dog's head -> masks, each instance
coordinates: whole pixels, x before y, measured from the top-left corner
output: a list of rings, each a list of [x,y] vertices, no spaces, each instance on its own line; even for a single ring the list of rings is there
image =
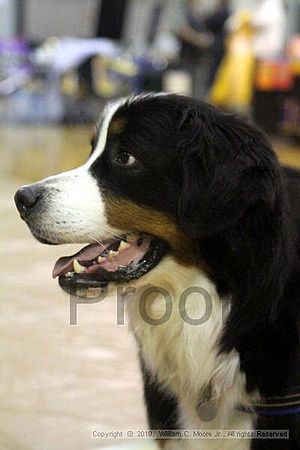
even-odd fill
[[[87,295],[112,281],[117,282],[138,279],[153,269],[169,252],[182,264],[198,264],[195,248],[200,241],[234,227],[250,209],[258,205],[268,210],[274,206],[277,197],[274,179],[278,176],[276,158],[260,132],[233,116],[224,114],[209,105],[182,96],[155,94],[127,98],[108,105],[104,111],[92,141],[92,152],[87,162],[80,168],[48,178],[42,181],[19,189],[15,197],[18,209],[35,237],[40,241],[47,244],[88,243],[87,247],[72,257],[61,258],[55,265],[54,272],[64,289]]]

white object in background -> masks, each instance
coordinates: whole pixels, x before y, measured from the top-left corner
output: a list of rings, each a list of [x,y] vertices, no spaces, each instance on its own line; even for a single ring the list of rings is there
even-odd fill
[[[119,47],[112,40],[104,38],[84,39],[68,37],[66,37],[59,39],[53,38],[49,39],[46,43],[35,52],[34,61],[38,64],[49,66],[51,71],[59,76],[75,68],[88,58],[92,56],[99,55],[110,58],[116,57],[119,52]]]
[[[192,93],[192,80],[191,76],[188,72],[181,70],[169,70],[164,74],[163,81],[163,91],[171,93],[177,93],[190,96]]]
[[[251,21],[256,29],[253,38],[253,48],[256,58],[261,59],[275,59],[281,57],[286,42],[287,30],[287,17],[284,5],[282,0],[263,0],[258,3]]]
[[[60,37],[69,35],[84,38],[89,38],[94,36],[97,23],[98,12],[100,5],[99,0],[23,0],[26,5],[26,11],[24,25],[25,36],[29,39],[40,40],[44,40],[52,36]]]

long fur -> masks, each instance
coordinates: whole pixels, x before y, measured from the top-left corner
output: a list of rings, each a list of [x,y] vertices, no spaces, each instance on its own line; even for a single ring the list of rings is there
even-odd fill
[[[79,169],[53,177],[26,188],[35,193],[36,199],[25,218],[34,235],[44,243],[80,242],[104,239],[111,235],[135,230],[153,234],[169,244],[169,253],[155,268],[135,282],[136,294],[126,302],[130,323],[138,342],[150,428],[156,429],[195,428],[289,429],[290,440],[227,441],[163,441],[159,444],[166,450],[185,449],[247,449],[294,450],[300,446],[299,429],[299,415],[280,417],[257,416],[237,411],[238,404],[248,405],[264,397],[287,395],[300,386],[299,314],[300,298],[299,232],[300,226],[300,171],[281,167],[263,132],[234,115],[224,113],[205,103],[174,95],[144,95],[121,100],[106,108],[93,142],[93,151],[87,163]],[[146,288],[153,285],[161,288],[171,296],[172,314],[168,321],[159,325],[144,322],[138,302]],[[206,323],[196,326],[183,321],[180,312],[181,293],[192,287],[199,287],[205,290],[211,301],[212,311]],[[197,413],[197,406],[208,394],[217,406],[216,417],[207,423]],[[201,317],[204,311],[203,295],[198,292],[190,295],[186,303],[186,311],[190,317]],[[159,318],[164,314],[167,300],[157,293],[149,299],[150,315]],[[135,164],[133,168],[116,163],[121,152],[134,155]],[[80,202],[72,197],[73,185],[77,186]],[[17,193],[17,203],[21,212],[20,197]]]

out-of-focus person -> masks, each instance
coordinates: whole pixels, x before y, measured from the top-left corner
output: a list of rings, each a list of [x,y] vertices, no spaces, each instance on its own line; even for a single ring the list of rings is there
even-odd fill
[[[159,45],[167,35],[176,39],[179,45],[179,49],[177,69],[181,69],[190,75],[192,87],[190,92],[195,98],[200,98],[205,95],[207,87],[208,68],[209,66],[208,59],[213,37],[211,33],[207,31],[204,21],[207,13],[207,3],[200,0],[167,0],[163,3],[165,5],[157,33],[157,38],[155,44]]]
[[[212,43],[210,48],[211,58],[209,70],[208,81],[208,88],[213,83],[216,74],[220,64],[224,56],[226,48],[225,42],[226,42],[227,31],[225,26],[226,22],[229,17],[231,12],[230,5],[230,0],[218,0],[217,4],[214,11],[205,18],[204,22],[206,30],[211,32],[213,37]]]
[[[207,88],[208,71],[210,56],[210,50],[213,38],[211,34],[207,32],[205,21],[205,11],[203,7],[203,2],[196,0],[187,0],[179,3],[181,3],[181,11],[177,10],[180,15],[178,19],[177,29],[174,30],[176,35],[179,40],[181,45],[180,60],[180,67],[185,70],[190,74],[192,82],[192,93],[194,97],[201,98],[205,95]]]
[[[203,12],[201,9],[202,2],[198,0],[186,0],[182,2],[181,9],[181,21],[179,18],[179,24],[176,33],[182,43],[182,56],[185,56],[185,52],[191,55],[191,58],[196,57],[197,60],[199,56],[211,43],[211,36],[206,33],[205,17]]]

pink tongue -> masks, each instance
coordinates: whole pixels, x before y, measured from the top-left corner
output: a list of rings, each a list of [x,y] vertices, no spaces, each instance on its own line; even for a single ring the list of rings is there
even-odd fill
[[[70,270],[72,270],[73,266],[73,260],[76,259],[79,263],[92,260],[96,258],[106,250],[109,246],[115,242],[115,240],[111,239],[106,241],[103,245],[99,244],[90,244],[85,247],[75,254],[59,258],[54,267],[52,274],[53,279],[59,275],[59,274],[64,273]]]

